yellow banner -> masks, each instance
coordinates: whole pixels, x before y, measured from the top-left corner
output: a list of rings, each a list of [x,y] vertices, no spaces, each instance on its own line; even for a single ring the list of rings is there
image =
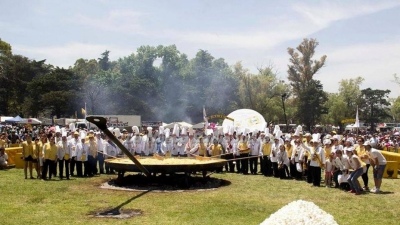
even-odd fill
[[[215,114],[217,115],[212,115],[206,118],[209,119],[227,119],[233,121],[234,121],[234,119],[229,117],[222,114]]]
[[[343,124],[351,123],[355,123],[356,119],[344,119],[340,122]]]

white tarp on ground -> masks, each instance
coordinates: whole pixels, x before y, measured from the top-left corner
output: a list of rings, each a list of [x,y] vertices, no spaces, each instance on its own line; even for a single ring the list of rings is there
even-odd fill
[[[223,122],[222,127],[234,127],[238,129],[236,130],[243,130],[247,129],[251,132],[255,130],[262,131],[264,131],[266,124],[264,117],[259,113],[256,111],[249,109],[241,109],[234,111],[227,116],[235,121],[228,120],[230,119],[225,119]]]
[[[329,214],[320,208],[312,202],[301,200],[296,201],[292,202],[278,210],[278,211],[269,216],[266,220],[261,223],[261,225],[286,225],[290,224],[301,225],[315,224],[322,225],[337,225],[338,223],[334,220],[333,216]]]

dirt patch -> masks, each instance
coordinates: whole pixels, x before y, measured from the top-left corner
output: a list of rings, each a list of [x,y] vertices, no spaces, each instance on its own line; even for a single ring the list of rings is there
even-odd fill
[[[196,191],[201,191],[214,190],[221,187],[225,186],[230,185],[230,182],[226,180],[208,177],[207,178],[182,175],[177,175],[169,176],[171,175],[152,177],[148,177],[141,175],[129,175],[119,179],[114,179],[102,184],[100,188],[116,190],[135,191],[169,192]]]
[[[141,210],[137,209],[110,209],[106,210],[98,212],[93,212],[89,214],[95,218],[106,218],[125,219],[130,218],[136,216],[142,215],[143,212]]]

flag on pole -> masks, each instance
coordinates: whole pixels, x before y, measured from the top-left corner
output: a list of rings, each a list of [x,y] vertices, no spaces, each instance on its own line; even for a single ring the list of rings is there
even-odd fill
[[[203,106],[203,111],[204,125],[204,129],[206,130],[208,126],[208,121],[206,113],[205,106]]]
[[[86,118],[87,114],[86,105],[86,101],[85,104],[84,108],[81,108],[81,112],[84,117]]]
[[[355,127],[359,128],[360,127],[359,120],[358,111],[358,107],[357,105],[356,117],[355,121],[354,126]]]

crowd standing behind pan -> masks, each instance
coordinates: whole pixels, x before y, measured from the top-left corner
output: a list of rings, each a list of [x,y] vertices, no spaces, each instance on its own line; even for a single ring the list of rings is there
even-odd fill
[[[228,160],[224,168],[224,172],[270,176],[286,179],[304,180],[316,187],[320,187],[322,177],[326,188],[339,188],[358,195],[365,191],[376,193],[381,191],[382,176],[386,165],[386,159],[376,147],[392,147],[397,149],[397,135],[393,137],[378,135],[356,135],[351,133],[344,135],[338,135],[334,132],[327,134],[313,133],[303,133],[300,125],[293,134],[283,134],[277,125],[272,133],[267,127],[264,131],[244,132],[235,131],[232,127],[228,127],[218,134],[208,133],[204,137],[196,135],[193,130],[175,125],[173,130],[161,128],[154,130],[150,127],[141,132],[136,126],[132,127],[132,134],[125,130],[109,128],[120,141],[133,155],[150,156],[156,154],[168,157],[193,157],[197,156],[223,158]],[[7,163],[4,147],[23,146],[24,172],[25,179],[35,179],[32,169],[36,169],[36,178],[47,180],[58,175],[59,179],[70,179],[70,176],[89,177],[99,174],[111,174],[116,173],[103,161],[109,158],[124,157],[122,151],[101,132],[92,130],[69,128],[61,128],[57,126],[40,130],[34,127],[33,131],[26,131],[22,128],[18,132],[14,129],[1,133],[0,142],[0,164]],[[373,181],[374,187],[370,190],[368,172],[371,166],[373,170]],[[363,185],[358,181],[361,176]]]

